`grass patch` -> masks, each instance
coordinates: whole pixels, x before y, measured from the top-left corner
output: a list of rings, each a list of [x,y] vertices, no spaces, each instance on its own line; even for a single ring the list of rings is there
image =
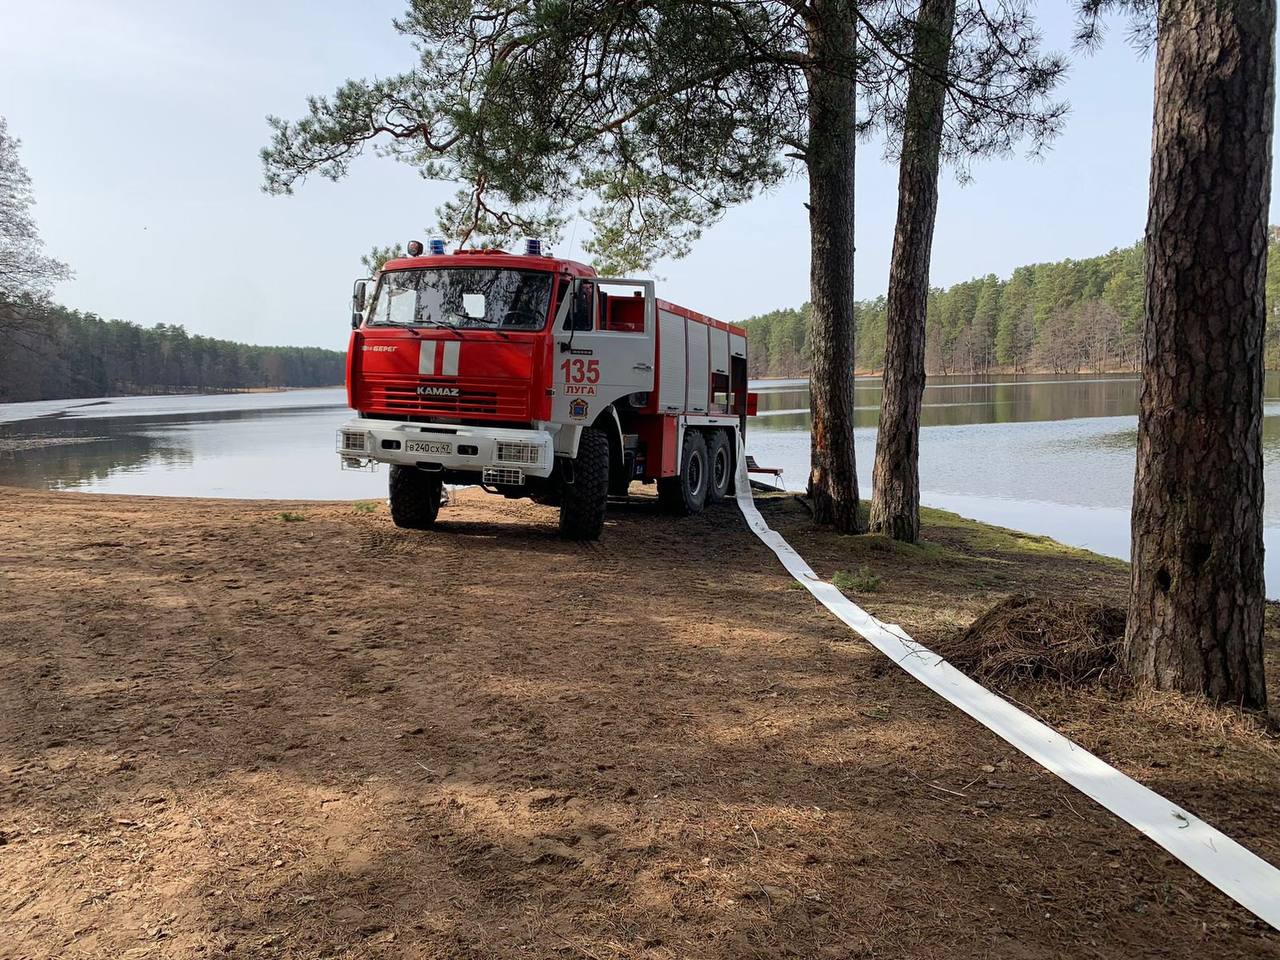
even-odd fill
[[[906,543],[878,533],[869,533],[859,536],[866,550],[913,562],[932,560],[947,559],[948,551],[940,545],[923,539],[916,543]]]
[[[359,501],[352,504],[353,510],[358,513],[372,513],[376,512],[377,504],[371,501]]]
[[[854,572],[838,570],[832,578],[832,582],[839,590],[857,593],[867,593],[877,591],[881,584],[881,578],[870,569],[867,565],[863,564]]]
[[[285,522],[296,522],[305,521],[307,518],[305,514],[294,512],[284,511],[279,514],[279,519]]]
[[[927,526],[929,534],[960,538],[968,550],[984,553],[1015,553],[1046,557],[1074,557],[1099,561],[1119,569],[1128,569],[1125,561],[1100,555],[1088,550],[1063,544],[1046,536],[1031,534],[968,519],[954,513],[935,508],[921,507],[921,526]]]

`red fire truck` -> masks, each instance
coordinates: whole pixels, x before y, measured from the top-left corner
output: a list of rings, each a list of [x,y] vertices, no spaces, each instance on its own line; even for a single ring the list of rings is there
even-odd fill
[[[732,492],[737,430],[744,430],[752,396],[747,392],[747,340],[743,330],[656,298],[652,281],[598,277],[589,265],[542,255],[539,241],[528,241],[524,256],[496,250],[460,250],[446,255],[443,242],[434,240],[425,255],[420,242],[409,244],[409,256],[387,262],[374,281],[356,282],[347,366],[348,403],[358,414],[338,430],[338,452],[346,466],[388,462],[391,514],[398,527],[425,529],[435,524],[445,484],[478,484],[493,493],[560,506],[560,533],[568,539],[598,539],[610,496],[625,496],[632,481],[656,483],[661,506],[675,514],[695,513]]]

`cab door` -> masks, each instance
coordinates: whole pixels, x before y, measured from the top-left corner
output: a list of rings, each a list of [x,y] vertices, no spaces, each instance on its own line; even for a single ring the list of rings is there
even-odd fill
[[[597,278],[576,278],[560,305],[555,318],[552,421],[577,425],[590,425],[607,406],[635,394],[652,392],[655,374],[656,306],[653,281]]]

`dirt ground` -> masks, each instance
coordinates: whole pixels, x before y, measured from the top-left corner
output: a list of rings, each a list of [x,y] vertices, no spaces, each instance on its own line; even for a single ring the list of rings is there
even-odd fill
[[[468,493],[457,496],[434,533],[396,531],[381,505],[176,500],[4,491],[0,519],[0,957],[439,957],[443,958],[1280,957],[1280,936],[1129,828],[917,684],[823,611],[748,532],[731,504],[676,522],[643,505],[613,511],[602,543],[572,546],[556,539],[554,510]],[[1115,764],[1280,864],[1280,751],[1257,723],[1173,698],[1038,688],[1004,692]],[[796,499],[764,499],[761,510],[825,576],[866,565],[882,582],[858,602],[928,642],[1013,591],[1121,598],[1123,564],[931,513],[922,548],[814,532]]]

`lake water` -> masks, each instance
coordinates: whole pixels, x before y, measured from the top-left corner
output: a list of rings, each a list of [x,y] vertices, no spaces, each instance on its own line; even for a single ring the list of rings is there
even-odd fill
[[[341,388],[241,395],[120,398],[0,405],[0,484],[78,491],[233,498],[370,499],[385,496],[386,472],[341,471],[333,451],[334,429],[348,414]],[[1136,432],[1137,381],[1133,376],[999,376],[931,377],[925,396],[920,463],[923,502],[973,518],[1031,532],[1118,557],[1127,557]],[[804,380],[754,383],[761,393],[759,414],[748,427],[748,449],[761,465],[782,467],[785,486],[802,489],[808,466],[808,395]],[[857,453],[862,494],[869,495],[880,394],[878,377],[857,381]],[[1268,487],[1280,490],[1280,402],[1267,402],[1264,424],[1264,468]],[[1270,497],[1265,510],[1268,594],[1280,597],[1280,503]],[[1269,374],[1267,396],[1280,394],[1280,375]]]

